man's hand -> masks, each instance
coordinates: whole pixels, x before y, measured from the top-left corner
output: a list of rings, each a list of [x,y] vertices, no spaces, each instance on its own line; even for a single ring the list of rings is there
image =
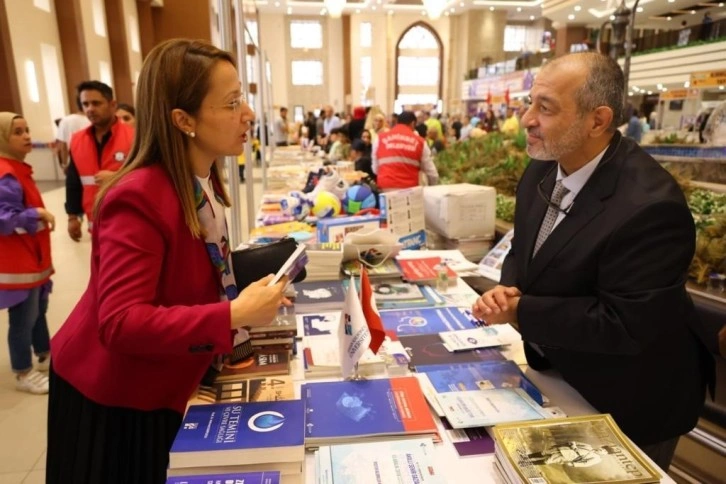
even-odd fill
[[[94,176],[96,184],[100,186],[101,185],[107,180],[115,173],[114,171],[106,170],[101,170]]]
[[[45,223],[50,231],[53,231],[55,228],[55,217],[48,211],[42,207],[37,207],[36,209],[38,213],[39,219]]]
[[[483,320],[488,324],[517,323],[517,308],[519,300],[521,296],[521,291],[517,288],[498,285],[496,287],[484,293],[474,304],[472,308],[473,315],[477,318]]]
[[[68,231],[70,238],[74,241],[79,242],[82,237],[82,222],[79,217],[74,215],[70,215],[68,221]]]

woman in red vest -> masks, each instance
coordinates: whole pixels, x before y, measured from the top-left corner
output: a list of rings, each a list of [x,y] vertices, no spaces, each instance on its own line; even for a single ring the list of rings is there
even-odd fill
[[[46,313],[51,284],[50,277],[53,272],[50,247],[50,232],[55,226],[54,216],[45,209],[40,193],[32,177],[32,167],[23,161],[32,148],[27,121],[16,113],[0,112],[0,309],[9,308],[9,327],[8,338],[12,371],[16,374],[16,389],[38,395],[48,393],[49,385],[48,377],[37,370],[47,371],[50,363],[49,353],[50,347]],[[31,346],[38,358],[37,369],[33,368]]]

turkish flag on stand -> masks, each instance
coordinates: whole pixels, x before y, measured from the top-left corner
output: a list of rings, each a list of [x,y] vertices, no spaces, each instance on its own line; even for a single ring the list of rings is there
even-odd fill
[[[361,303],[363,311],[371,336],[370,349],[375,355],[385,339],[385,333],[380,316],[377,309],[375,299],[366,269],[361,263]]]

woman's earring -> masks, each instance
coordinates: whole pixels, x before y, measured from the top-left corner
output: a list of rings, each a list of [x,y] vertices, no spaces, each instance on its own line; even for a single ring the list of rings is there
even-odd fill
[[[194,131],[191,131],[186,133],[189,137],[194,138],[195,138],[196,134]]]

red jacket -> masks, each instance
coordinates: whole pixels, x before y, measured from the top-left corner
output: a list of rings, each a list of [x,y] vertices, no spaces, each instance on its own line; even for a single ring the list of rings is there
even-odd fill
[[[230,329],[231,319],[229,302],[220,301],[220,280],[209,258],[204,240],[193,238],[185,222],[180,202],[170,178],[162,167],[156,165],[139,169],[129,174],[106,194],[92,233],[91,277],[87,289],[67,320],[52,340],[51,349],[55,371],[88,398],[100,404],[146,410],[167,408],[183,413],[188,400],[212,361],[214,354],[232,352]]]
[[[405,125],[397,125],[388,131],[379,134],[376,156],[378,161],[377,182],[378,187],[382,189],[402,189],[414,187],[419,185],[419,172],[421,168],[421,159],[423,154],[425,140]]]
[[[95,137],[95,131],[92,125],[75,134],[71,139],[70,152],[83,186],[83,194],[82,203],[84,212],[90,221],[92,221],[93,208],[98,190],[94,177],[100,170],[106,170],[115,171],[119,170],[127,158],[133,143],[134,135],[134,128],[117,120],[111,125],[111,136],[102,152],[100,166],[98,160],[98,152]]]
[[[17,232],[6,236],[0,236],[0,290],[28,289],[43,285],[53,273],[50,243],[50,230],[43,224],[35,234]],[[9,175],[14,177],[22,187],[25,207],[45,207],[41,195],[32,177],[32,167],[26,163],[6,158],[0,157],[0,178]]]

